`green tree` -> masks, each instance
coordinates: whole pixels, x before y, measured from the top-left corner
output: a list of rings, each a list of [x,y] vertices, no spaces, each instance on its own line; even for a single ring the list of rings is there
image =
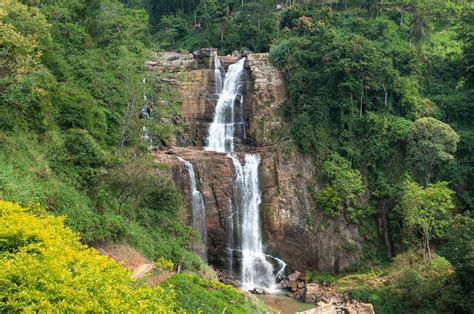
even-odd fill
[[[425,189],[410,179],[406,179],[403,186],[403,192],[399,203],[397,206],[397,210],[401,215],[405,232],[409,235],[420,235],[424,254],[431,260],[431,253],[430,242],[432,238],[441,236],[448,220],[448,212],[455,207],[452,199],[454,192],[448,188],[448,182],[439,182],[435,184],[430,184]]]
[[[434,118],[427,117],[416,120],[413,124],[407,142],[407,158],[415,173],[424,185],[429,184],[434,175],[436,170],[442,165],[454,159],[453,155],[456,151],[459,137],[455,131],[448,125]]]
[[[443,238],[444,242],[439,249],[440,254],[447,258],[452,264],[456,272],[458,278],[467,293],[474,291],[474,219],[467,213],[465,214],[456,216],[450,221]],[[471,306],[474,301],[471,299]]]

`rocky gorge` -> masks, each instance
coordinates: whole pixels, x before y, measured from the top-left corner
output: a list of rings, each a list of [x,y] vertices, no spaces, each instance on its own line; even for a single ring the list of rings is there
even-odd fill
[[[312,270],[328,272],[341,272],[359,262],[362,256],[363,240],[356,227],[341,217],[332,219],[324,216],[315,203],[313,197],[318,188],[316,177],[318,170],[311,159],[299,153],[289,145],[285,137],[286,125],[279,113],[286,97],[285,76],[272,65],[267,53],[249,54],[245,55],[242,96],[240,101],[244,127],[244,134],[236,143],[235,154],[243,161],[243,152],[260,154],[259,183],[261,195],[260,211],[262,236],[265,253],[285,261],[289,272]],[[182,117],[187,133],[154,151],[156,163],[167,165],[168,174],[182,191],[187,204],[182,212],[182,219],[191,223],[191,213],[188,209],[190,197],[189,174],[177,156],[191,163],[194,169],[197,185],[205,205],[205,216],[207,255],[208,263],[226,272],[228,263],[240,264],[239,254],[229,254],[229,218],[232,214],[230,201],[234,201],[236,192],[233,185],[236,175],[236,168],[227,154],[204,150],[207,134],[216,105],[216,77],[213,59],[218,52],[214,49],[207,48],[188,54],[170,52],[160,53],[145,64],[147,70],[155,73],[157,90],[167,85],[174,90],[181,107]],[[240,59],[239,54],[218,57],[224,69]]]

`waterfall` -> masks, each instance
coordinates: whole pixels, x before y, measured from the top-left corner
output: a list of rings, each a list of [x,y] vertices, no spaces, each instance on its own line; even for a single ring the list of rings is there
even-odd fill
[[[219,96],[215,110],[213,121],[209,129],[209,135],[207,139],[208,144],[205,148],[206,150],[220,152],[233,152],[234,150],[235,113],[234,106],[236,100],[240,100],[242,85],[242,80],[241,80],[244,70],[245,57],[236,63],[229,66],[229,68],[225,76],[222,90]]]
[[[214,66],[215,86],[215,91],[216,95],[219,95],[221,91],[222,87],[222,73],[223,69],[220,60],[220,58],[216,52],[215,56],[214,57]]]
[[[183,164],[188,173],[189,177],[189,181],[190,203],[192,215],[192,225],[195,230],[199,231],[202,239],[203,244],[193,244],[194,251],[204,260],[202,261],[207,261],[207,233],[206,218],[205,207],[203,199],[201,192],[197,188],[196,179],[194,169],[191,163],[187,161],[180,157],[177,157],[179,161]]]
[[[235,209],[229,204],[231,214],[227,219],[229,251],[231,259],[229,263],[230,273],[234,272],[232,263],[233,251],[240,250],[242,254],[240,277],[243,289],[248,290],[258,287],[275,290],[276,277],[282,274],[286,265],[283,261],[264,254],[261,232],[260,212],[261,194],[260,196],[258,170],[260,163],[260,156],[255,154],[245,154],[245,159],[243,164],[234,152],[235,130],[236,125],[242,125],[242,136],[245,136],[245,132],[243,112],[242,80],[245,57],[234,64],[230,65],[224,79],[223,86],[216,105],[213,121],[209,128],[208,144],[205,150],[228,153],[228,157],[232,159],[236,174],[234,185],[235,190],[234,205]],[[275,276],[273,265],[268,259],[275,259],[281,267]],[[235,109],[236,103],[240,103],[240,114],[236,118]],[[239,250],[233,246],[237,240],[239,244]],[[238,237],[235,242],[234,235]]]
[[[146,89],[144,90],[143,99],[143,106],[141,110],[140,111],[140,116],[139,114],[140,119],[147,119],[151,118],[151,109],[147,104],[148,100],[147,98]],[[143,140],[150,143],[149,149],[151,149],[153,144],[153,140],[149,132],[148,128],[144,125],[142,127],[142,136]],[[144,78],[142,82],[146,85],[146,78]]]
[[[263,252],[263,247],[261,235],[261,228],[259,207],[261,202],[259,187],[258,168],[260,163],[260,159],[259,155],[245,154],[245,163],[243,167],[238,157],[230,153],[229,157],[232,159],[236,172],[237,205],[241,215],[240,238],[240,243],[242,254],[242,263],[241,278],[243,289],[250,290],[256,287],[263,287],[273,289],[275,284],[275,278],[273,275],[273,265],[267,261],[267,257]]]

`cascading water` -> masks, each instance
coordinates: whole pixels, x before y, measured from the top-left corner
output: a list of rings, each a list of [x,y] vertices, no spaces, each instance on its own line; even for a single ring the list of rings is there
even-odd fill
[[[209,129],[208,144],[205,150],[230,153],[226,156],[232,159],[236,174],[234,185],[235,191],[234,206],[229,205],[230,209],[235,208],[228,219],[228,230],[229,252],[242,251],[241,274],[242,289],[249,290],[259,286],[274,291],[276,283],[276,277],[282,274],[286,265],[284,262],[263,253],[263,249],[259,208],[261,201],[259,186],[258,168],[260,164],[260,156],[255,154],[245,154],[244,165],[234,152],[235,130],[235,125],[241,125],[244,131],[242,84],[242,79],[245,59],[242,59],[230,66],[223,82],[223,88],[216,105],[213,122]],[[271,258],[279,264],[280,268],[275,276],[273,264],[268,262]],[[234,107],[240,100],[240,116],[236,118]],[[234,233],[238,238],[238,246],[234,247]],[[233,273],[232,253],[230,263],[230,272]]]
[[[207,233],[206,218],[205,207],[203,199],[201,192],[197,188],[196,179],[194,169],[191,163],[187,161],[180,157],[177,157],[179,161],[183,164],[189,175],[189,180],[190,202],[192,214],[192,225],[195,230],[199,231],[202,239],[203,243],[194,243],[193,246],[194,251],[205,261],[207,261]]]
[[[233,162],[236,172],[237,206],[240,210],[241,218],[240,247],[242,254],[242,262],[241,279],[244,290],[249,290],[255,287],[260,287],[273,288],[275,281],[273,274],[273,265],[267,261],[266,256],[263,252],[263,248],[261,236],[261,229],[259,208],[261,201],[259,186],[258,169],[260,162],[260,158],[258,155],[246,154],[244,167],[236,155],[229,155]]]
[[[215,110],[213,121],[209,129],[209,135],[207,139],[208,143],[204,150],[220,152],[234,152],[235,114],[234,105],[237,100],[241,100],[242,78],[244,67],[245,57],[236,63],[229,66],[229,68],[225,76],[222,90],[219,96]]]
[[[151,118],[151,109],[147,104],[148,101],[146,92],[144,92],[143,99],[143,104],[144,104],[141,110],[140,111],[140,118],[143,119],[147,119]],[[142,137],[144,141],[149,142],[150,142],[150,144],[149,148],[151,149],[153,144],[153,140],[149,133],[149,132],[148,128],[144,125],[142,127]],[[143,79],[143,84],[146,84],[146,78]]]
[[[215,92],[217,96],[221,91],[222,87],[222,75],[223,69],[221,64],[220,59],[217,53],[216,53],[214,57],[214,66],[215,86]]]

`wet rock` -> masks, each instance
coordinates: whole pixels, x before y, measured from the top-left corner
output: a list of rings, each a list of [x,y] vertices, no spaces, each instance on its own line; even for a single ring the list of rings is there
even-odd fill
[[[261,288],[254,288],[254,289],[250,291],[250,293],[258,295],[268,295],[269,293],[265,289]]]
[[[288,280],[284,279],[286,280],[282,280],[279,284],[279,286],[281,289],[285,289],[288,288]]]
[[[219,278],[219,281],[224,284],[232,286],[236,288],[240,288],[241,286],[241,282],[238,280],[232,278],[222,277],[223,278]]]

